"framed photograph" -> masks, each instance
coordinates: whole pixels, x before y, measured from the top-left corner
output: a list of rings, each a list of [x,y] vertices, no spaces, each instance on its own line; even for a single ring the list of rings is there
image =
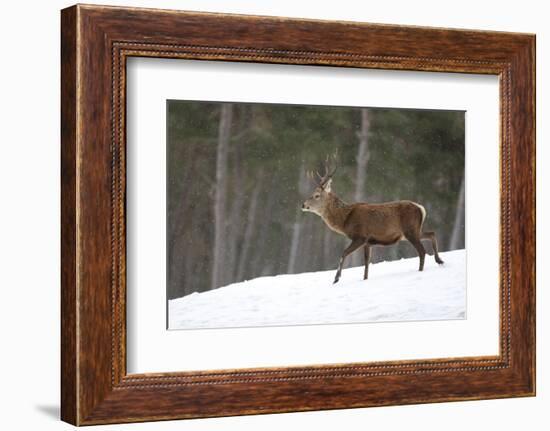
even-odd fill
[[[82,425],[528,396],[535,395],[535,35],[523,34],[81,5],[62,10],[61,46],[62,52],[62,350],[61,415],[66,422]]]

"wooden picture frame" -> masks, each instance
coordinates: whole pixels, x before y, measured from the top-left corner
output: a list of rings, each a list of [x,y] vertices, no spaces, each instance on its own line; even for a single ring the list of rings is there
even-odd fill
[[[64,421],[79,425],[299,411],[525,396],[535,395],[535,35],[414,27],[110,7],[77,5],[62,11],[61,43],[62,199],[62,235],[61,416]],[[500,354],[495,356],[236,370],[142,374],[126,374],[125,148],[126,59],[133,56],[352,67],[356,68],[473,73],[498,75],[500,84],[501,215],[500,232]]]

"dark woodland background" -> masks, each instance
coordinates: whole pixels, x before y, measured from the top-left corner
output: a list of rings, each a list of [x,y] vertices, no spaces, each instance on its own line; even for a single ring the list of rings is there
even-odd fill
[[[167,274],[169,299],[207,290],[260,276],[334,269],[343,250],[349,241],[328,229],[317,215],[300,212],[301,203],[312,193],[315,185],[306,175],[307,170],[320,169],[326,156],[338,149],[339,167],[333,181],[333,192],[349,203],[357,201],[379,202],[406,199],[420,202],[427,209],[426,230],[436,230],[441,251],[464,248],[464,170],[465,116],[463,111],[445,111],[203,102],[167,101]],[[373,248],[372,262],[416,256],[414,249],[407,241],[394,246]],[[362,252],[348,258],[348,266],[361,264]]]

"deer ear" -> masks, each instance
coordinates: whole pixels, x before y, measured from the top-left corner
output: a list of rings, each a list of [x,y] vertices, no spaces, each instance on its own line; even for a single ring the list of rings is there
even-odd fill
[[[324,191],[328,192],[332,192],[331,191],[332,178],[329,178],[323,187]]]

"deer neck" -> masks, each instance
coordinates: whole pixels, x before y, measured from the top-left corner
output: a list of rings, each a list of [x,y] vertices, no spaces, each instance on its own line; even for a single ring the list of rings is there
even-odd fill
[[[350,210],[349,206],[334,194],[333,193],[329,193],[327,204],[325,206],[320,215],[323,220],[330,229],[340,234],[346,235],[343,230],[345,221],[348,215]]]

